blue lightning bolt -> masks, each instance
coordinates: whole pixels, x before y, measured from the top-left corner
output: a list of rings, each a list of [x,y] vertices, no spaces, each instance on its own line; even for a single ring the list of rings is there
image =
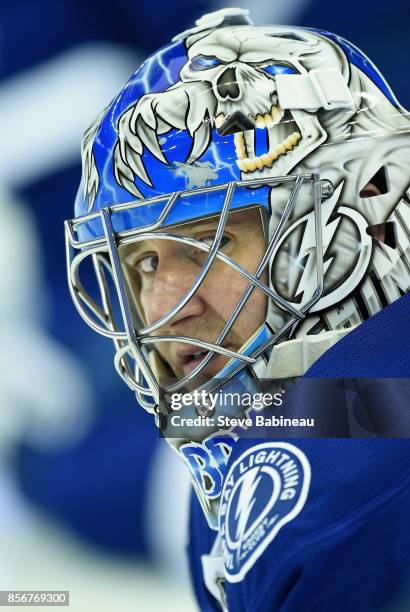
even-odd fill
[[[157,55],[158,63],[163,70],[166,76],[169,85],[172,85],[175,81],[168,67],[164,64],[163,59],[164,50],[157,53]],[[180,43],[174,43],[174,45],[169,45],[166,50],[168,54],[170,49],[175,48]]]
[[[228,168],[233,180],[238,180],[238,176],[234,174],[234,167],[231,163],[227,162],[220,158],[218,151],[218,149],[214,143],[212,143],[209,148],[210,155],[212,154],[214,162],[214,167],[218,169],[221,168]]]

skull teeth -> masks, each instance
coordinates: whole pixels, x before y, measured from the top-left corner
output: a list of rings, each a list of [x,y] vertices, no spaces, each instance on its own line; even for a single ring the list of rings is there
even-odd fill
[[[234,135],[234,141],[237,159],[236,164],[242,172],[251,172],[272,166],[273,162],[281,156],[292,150],[298,144],[301,139],[301,134],[295,131],[286,138],[280,143],[275,146],[270,148],[265,154],[259,156],[255,156],[254,147],[255,147],[253,131],[249,132],[236,132]],[[270,129],[280,123],[284,116],[285,111],[278,106],[272,105],[269,113],[255,115],[255,128],[269,129],[269,141],[274,133]],[[224,113],[219,113],[214,119],[215,128],[221,127],[226,118]]]
[[[283,109],[279,107],[273,105],[269,113],[261,114],[257,114],[255,120],[255,124],[256,128],[262,129],[266,128],[270,128],[279,123],[283,117],[284,113]]]
[[[218,129],[221,127],[225,120],[225,116],[224,113],[219,113],[214,119],[214,123],[216,128]]]
[[[236,153],[238,160],[246,159],[247,157],[247,150],[246,146],[243,132],[239,132],[234,134],[234,141]]]
[[[263,114],[257,114],[255,118],[255,127],[261,129],[268,128],[272,127],[280,122],[284,114],[284,110],[277,106],[272,105],[270,111]],[[222,126],[226,119],[225,113],[220,113],[214,117],[214,126],[218,129]]]
[[[260,156],[252,158],[244,157],[240,157],[238,153],[238,147],[235,148],[238,155],[237,165],[242,172],[252,172],[258,169],[261,169],[265,167],[271,167],[274,161],[278,159],[278,157],[285,154],[293,149],[299,142],[301,138],[301,134],[298,132],[294,132],[290,135],[274,148],[269,150],[268,152]],[[243,144],[243,148],[240,149],[241,155],[245,149],[244,142],[242,139]],[[235,136],[239,136],[239,134],[235,134]],[[237,139],[235,137],[235,145]]]

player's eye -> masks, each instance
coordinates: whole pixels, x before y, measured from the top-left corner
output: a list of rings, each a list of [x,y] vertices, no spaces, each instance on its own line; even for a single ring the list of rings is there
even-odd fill
[[[136,268],[140,273],[145,274],[150,274],[154,273],[157,269],[158,265],[158,255],[148,255],[141,258],[136,262]]]
[[[217,66],[221,64],[220,60],[213,56],[208,57],[199,55],[192,59],[189,66],[191,70],[197,71],[204,70]]]
[[[212,234],[201,238],[199,238],[199,241],[207,245],[207,246],[212,247],[212,245],[215,239],[215,234]],[[224,235],[221,240],[220,243],[219,248],[221,249],[227,245],[230,241],[230,239],[228,236]]]

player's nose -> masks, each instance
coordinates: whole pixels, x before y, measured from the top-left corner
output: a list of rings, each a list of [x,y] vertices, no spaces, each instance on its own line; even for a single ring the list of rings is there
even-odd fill
[[[166,315],[183,299],[194,283],[197,277],[199,269],[195,264],[186,257],[173,253],[164,253],[162,258],[160,254],[153,290],[150,296],[148,318],[150,324],[154,323]],[[196,290],[193,295],[183,307],[166,325],[169,328],[175,329],[182,326],[185,321],[192,321],[192,317],[198,317],[202,315],[205,310],[205,303]]]

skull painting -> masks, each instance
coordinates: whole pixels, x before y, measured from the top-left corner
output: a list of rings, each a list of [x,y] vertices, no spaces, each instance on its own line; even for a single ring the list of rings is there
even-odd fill
[[[161,162],[168,163],[157,139],[172,129],[184,130],[192,136],[193,142],[187,163],[194,163],[206,150],[212,140],[212,129],[217,129],[219,134],[233,134],[236,153],[236,163],[244,178],[270,177],[284,175],[329,137],[320,120],[320,113],[303,109],[303,103],[294,104],[291,111],[281,107],[276,84],[276,79],[307,75],[311,70],[327,68],[337,69],[346,82],[349,74],[348,62],[336,45],[306,31],[296,34],[287,28],[242,26],[224,28],[191,36],[186,41],[188,59],[180,72],[180,80],[163,91],[144,95],[121,115],[118,126],[118,141],[115,159],[115,170],[117,181],[138,198],[141,194],[134,181],[135,176],[150,186],[151,180],[141,159],[144,146]],[[266,150],[256,155],[255,130],[261,129],[266,132]],[[344,122],[348,121],[354,111],[344,112]]]

